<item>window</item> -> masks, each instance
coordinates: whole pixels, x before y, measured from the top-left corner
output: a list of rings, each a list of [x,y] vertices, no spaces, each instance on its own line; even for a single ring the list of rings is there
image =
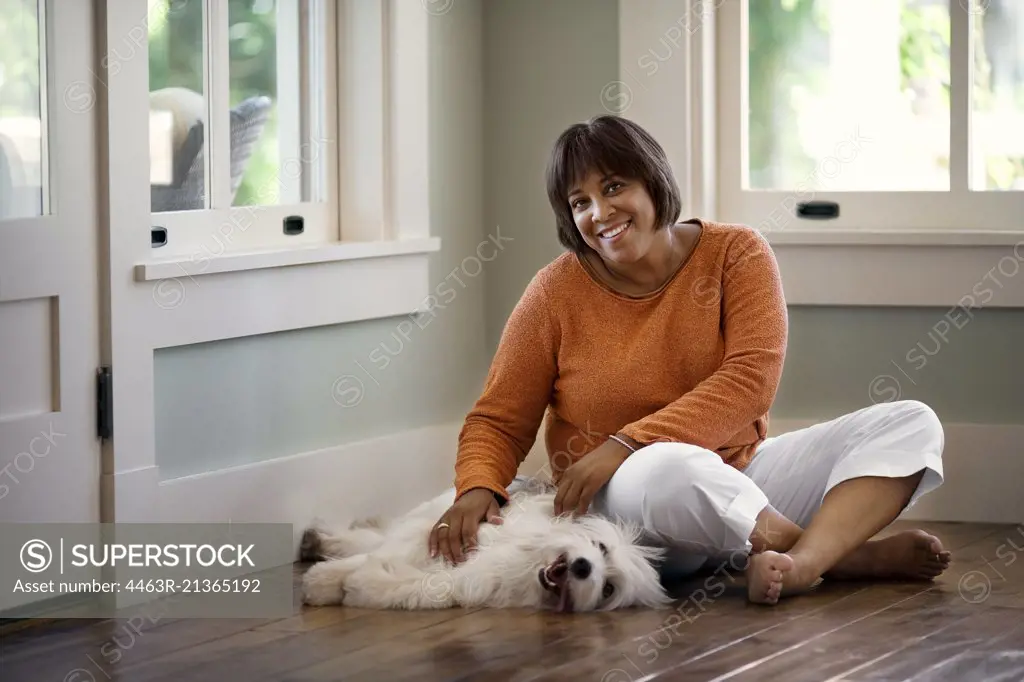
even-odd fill
[[[34,217],[49,214],[47,122],[45,72],[42,56],[46,54],[45,5],[37,0],[5,0],[0,6],[0,220]]]
[[[1024,3],[1011,0],[727,0],[719,3],[716,16],[717,160],[717,217],[721,220],[750,224],[766,232],[782,230],[830,230],[1019,231],[1024,184]],[[830,202],[837,206],[838,216],[829,216]],[[812,210],[801,216],[801,206]]]
[[[204,260],[240,248],[337,239],[336,192],[328,180],[336,162],[337,136],[333,129],[333,104],[328,98],[336,90],[327,47],[334,37],[332,4],[318,0],[220,0],[213,2],[154,1],[148,4],[150,194],[154,225],[167,229],[167,250],[177,254],[184,246]]]
[[[420,2],[341,0],[106,0],[109,11],[142,13],[145,28],[119,29],[107,36],[106,72],[124,71],[111,91],[112,105],[138,111],[141,97],[147,97],[148,168],[153,246],[135,276],[150,280],[174,266],[188,274],[246,269],[250,263],[292,264],[363,256],[435,251],[439,245],[429,226],[428,12]],[[134,67],[132,44],[144,45],[137,35],[146,37],[146,74]],[[279,251],[281,259],[261,253],[254,261],[236,251]]]

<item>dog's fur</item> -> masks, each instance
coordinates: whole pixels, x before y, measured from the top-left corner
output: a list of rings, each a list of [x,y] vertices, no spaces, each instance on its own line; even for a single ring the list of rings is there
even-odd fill
[[[653,564],[663,558],[663,550],[639,544],[639,529],[594,515],[553,517],[554,494],[550,490],[517,492],[501,510],[502,524],[480,523],[476,547],[468,551],[466,561],[452,566],[439,554],[437,558],[429,557],[428,534],[455,499],[450,490],[390,523],[354,524],[346,531],[335,535],[320,527],[309,528],[303,535],[300,558],[305,561],[317,561],[303,577],[303,601],[312,605],[344,604],[355,607],[386,609],[435,609],[456,607],[520,608],[565,611],[609,610],[634,606],[662,608],[670,603]]]

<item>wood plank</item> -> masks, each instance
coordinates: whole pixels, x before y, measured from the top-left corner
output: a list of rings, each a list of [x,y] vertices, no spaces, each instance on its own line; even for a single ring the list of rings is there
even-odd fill
[[[258,631],[268,631],[307,632],[327,627],[355,619],[363,618],[380,613],[375,610],[365,609],[330,607],[313,607],[305,606],[299,613],[292,617],[273,621],[253,628]]]
[[[84,664],[94,667],[102,677],[110,667],[129,661],[136,662],[282,620],[281,618],[216,619],[169,618],[164,599],[135,607],[135,616],[109,619],[63,619],[50,622],[40,621],[28,627],[23,626],[13,632],[3,632],[0,656],[5,665],[15,666],[25,661],[44,661],[43,665],[56,669]],[[301,574],[306,570],[298,563],[294,569],[293,600],[298,605]]]
[[[773,607],[747,604],[742,577],[723,573],[698,576],[673,586],[678,608],[666,611],[627,610],[609,614],[558,614],[508,610],[402,612],[336,607],[304,607],[291,617],[272,619],[160,619],[155,622],[101,621],[62,621],[0,632],[0,667],[5,682],[63,679],[79,669],[78,679],[113,679],[157,682],[234,679],[287,681],[312,680],[562,680],[591,679],[613,682],[666,679],[735,680],[774,679],[892,680],[917,679],[956,680],[1023,679],[1024,641],[1024,526],[897,522],[878,536],[918,527],[938,535],[954,553],[953,566],[934,583],[833,583]],[[296,596],[302,570],[296,567]]]
[[[471,640],[497,642],[517,632],[539,615],[517,610],[482,610],[466,611],[454,608],[453,613],[464,614],[398,636],[382,637],[371,645],[318,663],[291,670],[283,679],[291,681],[306,680],[333,680],[343,675],[345,680],[378,679],[446,679],[465,667],[467,662],[464,655],[453,665],[445,665],[443,652],[447,647],[460,646]]]
[[[949,594],[956,595],[968,604],[1024,609],[1024,525],[1005,527],[957,551],[949,570],[935,581]]]
[[[784,678],[795,682],[803,680],[818,682],[827,679],[839,679],[842,674],[898,652],[905,658],[909,649],[949,631],[959,632],[976,627],[986,618],[979,612],[936,591],[927,591],[918,598],[897,601],[889,608],[877,611],[864,618],[855,618],[846,623],[840,620],[828,628],[785,646],[776,645],[773,651],[736,669],[720,673],[715,680],[744,680]]]
[[[836,679],[875,680],[905,680],[917,682],[963,682],[967,680],[982,680],[992,682],[996,680],[1017,681],[1024,679],[1024,622],[1016,610],[994,607],[976,613],[960,627],[945,628],[926,640],[913,643],[895,655],[878,660],[868,666]]]
[[[271,619],[182,619],[166,623],[142,620],[130,622],[121,619],[107,621],[53,636],[43,633],[13,641],[5,639],[0,655],[0,664],[6,675],[25,675],[24,679],[62,679],[69,671],[77,669],[87,670],[98,679],[104,679],[129,663],[183,650],[251,629],[255,626],[268,623]]]
[[[135,682],[159,682],[164,680],[225,678],[251,680],[278,680],[294,669],[352,653],[386,639],[401,638],[418,629],[464,615],[455,610],[398,613],[380,611],[303,632],[286,629],[256,629],[219,639],[121,668],[121,673]]]
[[[666,675],[697,679],[739,666],[775,651],[774,641],[820,633],[834,623],[847,621],[853,617],[879,609],[892,600],[892,595],[877,595],[869,588],[852,589],[845,586],[839,589],[826,590],[771,607],[750,604],[743,600],[716,601],[709,608],[686,619],[674,615],[664,619],[659,627],[616,642],[609,642],[600,650],[593,651],[586,660],[562,660],[561,664],[552,665],[537,680],[556,680],[571,674],[594,679],[653,679]]]

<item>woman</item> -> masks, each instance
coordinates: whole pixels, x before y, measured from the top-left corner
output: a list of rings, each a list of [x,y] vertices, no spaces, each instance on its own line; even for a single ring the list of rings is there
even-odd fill
[[[673,568],[690,572],[716,556],[743,553],[750,601],[771,604],[809,588],[823,577],[932,579],[947,567],[951,556],[936,537],[917,530],[868,541],[910,505],[942,483],[943,430],[934,412],[916,400],[877,404],[802,430],[767,438],[767,416],[782,375],[788,330],[787,312],[776,261],[766,240],[754,229],[694,219],[677,223],[682,203],[663,149],[647,132],[626,118],[603,116],[569,127],[556,142],[547,171],[547,187],[561,242],[568,250],[534,276],[507,322],[483,390],[459,434],[454,503],[429,534],[430,550],[458,563],[473,546],[480,522],[495,522],[544,418],[548,414],[545,438],[556,495],[555,513],[592,512],[639,523],[650,541],[668,547]]]

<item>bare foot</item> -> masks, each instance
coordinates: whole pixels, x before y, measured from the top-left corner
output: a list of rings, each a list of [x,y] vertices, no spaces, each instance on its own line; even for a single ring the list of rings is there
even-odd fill
[[[830,578],[849,580],[856,579],[893,579],[932,580],[948,568],[951,560],[951,553],[945,549],[938,538],[921,530],[908,530],[883,539],[867,542],[842,560],[825,575]]]
[[[795,564],[793,558],[786,554],[779,553],[771,550],[767,550],[763,552],[750,555],[749,564],[745,572],[748,586],[748,598],[752,603],[771,604],[776,604],[783,594],[784,582],[786,585],[786,595],[792,593],[788,586],[792,581]]]

